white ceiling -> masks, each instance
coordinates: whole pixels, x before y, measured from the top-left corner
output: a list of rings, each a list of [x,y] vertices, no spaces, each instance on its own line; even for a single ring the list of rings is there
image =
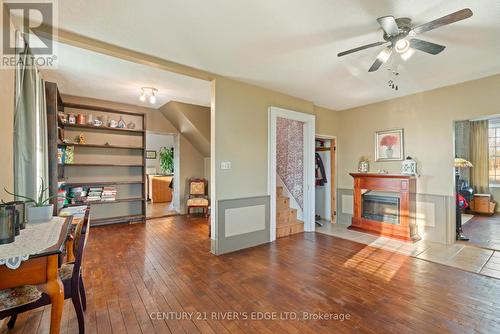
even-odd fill
[[[65,94],[88,97],[149,107],[157,108],[172,100],[206,106],[210,105],[211,96],[209,82],[169,72],[138,64],[64,44],[57,43],[58,68],[54,70],[42,70],[42,75],[46,81],[56,82],[60,91]],[[155,105],[151,105],[148,101],[142,103],[139,99],[141,87],[154,87],[158,89],[157,101]]]
[[[107,42],[286,93],[312,101],[317,105],[338,109],[344,109],[500,73],[500,2],[496,0],[406,0],[252,0],[162,0],[150,1],[124,0],[74,0],[59,2],[59,25],[64,29]],[[388,15],[411,17],[415,24],[421,24],[466,7],[470,7],[475,14],[472,18],[420,35],[422,39],[446,45],[446,49],[437,56],[417,53],[408,61],[401,65],[400,92],[395,92],[387,87],[388,73],[385,66],[373,73],[367,72],[382,46],[340,58],[335,57],[338,52],[365,44],[381,40],[382,33],[376,21],[377,17]]]

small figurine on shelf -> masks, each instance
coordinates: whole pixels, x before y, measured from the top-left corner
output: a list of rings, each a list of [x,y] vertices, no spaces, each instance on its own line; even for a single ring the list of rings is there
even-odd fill
[[[118,123],[117,122],[117,121],[112,119],[108,119],[108,127],[113,128],[117,128]]]
[[[82,134],[81,134],[76,138],[76,142],[80,144],[86,144],[86,140],[84,135]]]
[[[124,120],[123,121],[123,116],[120,116],[120,118],[117,124],[117,128],[124,129],[126,126],[126,124]]]
[[[78,114],[77,117],[77,124],[80,125],[84,125],[86,124],[85,119],[85,115],[83,114]]]
[[[67,114],[63,113],[64,112],[59,112],[58,115],[58,119],[60,123],[64,125],[65,124],[69,121],[68,120]]]
[[[136,126],[134,122],[130,121],[127,125],[127,128],[130,129],[135,129]]]
[[[70,124],[75,125],[76,123],[76,118],[74,114],[69,114],[68,119],[68,124]]]

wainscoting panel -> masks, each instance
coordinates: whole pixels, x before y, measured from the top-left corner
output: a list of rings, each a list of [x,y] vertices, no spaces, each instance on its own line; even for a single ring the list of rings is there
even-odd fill
[[[443,243],[451,243],[448,230],[448,224],[454,220],[454,215],[450,213],[453,211],[453,197],[441,195],[421,194],[417,194],[416,198],[417,204],[416,217],[419,235],[425,240]],[[337,189],[337,198],[341,198],[338,210],[339,213],[338,218],[338,224],[350,225],[353,211],[353,189]]]
[[[248,198],[225,200],[218,201],[218,221],[216,248],[216,254],[222,254],[270,242],[270,196],[262,196]]]

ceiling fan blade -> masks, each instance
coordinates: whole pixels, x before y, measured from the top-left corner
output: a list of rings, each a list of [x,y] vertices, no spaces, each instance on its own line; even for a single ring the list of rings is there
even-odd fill
[[[390,57],[392,53],[392,47],[386,47],[379,53],[375,61],[372,65],[368,71],[369,72],[373,72],[378,70],[382,64],[384,64]]]
[[[386,34],[391,36],[395,36],[399,34],[399,28],[394,17],[392,16],[385,16],[377,19],[377,20]]]
[[[437,55],[445,49],[445,46],[426,41],[418,39],[411,39],[410,42],[410,47],[433,55]]]
[[[473,15],[472,11],[468,8],[466,8],[461,10],[442,17],[424,24],[420,25],[416,27],[411,30],[416,34],[420,34],[440,27],[446,25],[459,21],[469,18]]]
[[[338,53],[337,57],[345,56],[345,55],[360,51],[366,49],[373,47],[374,47],[387,43],[386,41],[380,41],[382,42],[377,42],[369,44],[355,48],[345,51]]]

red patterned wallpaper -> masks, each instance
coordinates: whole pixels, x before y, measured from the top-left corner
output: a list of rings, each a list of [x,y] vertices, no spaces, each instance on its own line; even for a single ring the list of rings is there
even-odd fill
[[[303,209],[303,164],[304,160],[303,147],[303,136],[304,122],[277,117],[277,173],[301,208]]]

